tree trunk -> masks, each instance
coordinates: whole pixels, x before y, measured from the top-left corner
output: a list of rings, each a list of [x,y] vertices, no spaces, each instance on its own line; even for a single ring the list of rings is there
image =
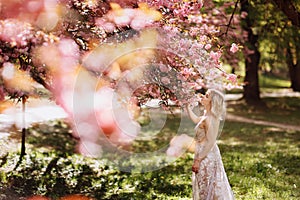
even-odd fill
[[[26,154],[26,149],[25,142],[26,136],[26,132],[25,115],[25,111],[26,101],[28,97],[25,95],[24,94],[21,98],[22,102],[22,116],[23,114],[22,119],[23,117],[22,122],[22,128],[21,145],[21,151],[19,159],[15,167],[14,168],[15,171],[22,162],[23,158]]]
[[[22,111],[23,117],[22,121],[23,119],[22,126],[23,126],[22,129],[22,133],[21,146],[21,150],[20,159],[21,161],[24,155],[25,157],[26,153],[25,140],[26,136],[26,132],[25,117],[25,106],[27,97],[23,95],[22,100]]]
[[[254,52],[251,54],[245,54],[245,78],[244,80],[245,84],[244,88],[243,97],[246,101],[246,102],[251,104],[254,103],[254,104],[261,103],[260,98],[259,82],[258,77],[259,62],[260,58],[260,54],[258,50],[258,35],[255,35],[252,30],[253,20],[252,22],[249,16],[250,14],[251,16],[251,9],[248,0],[243,0],[245,1],[241,1],[241,11],[247,12],[248,16],[243,20],[242,25],[243,30],[247,32],[248,36],[247,40],[245,44],[246,48]]]
[[[278,7],[288,18],[292,23],[295,27],[296,26],[300,27],[300,13],[298,12],[296,7],[294,6],[292,1],[290,0],[273,0],[274,2]]]
[[[286,57],[288,59],[286,59],[289,71],[290,78],[291,82],[291,87],[293,90],[294,91],[300,91],[300,62],[297,60],[296,64],[294,64],[293,59],[292,53],[290,48],[287,48]]]
[[[293,74],[293,76],[291,76],[291,87],[293,90],[294,91],[300,92],[300,64],[298,61],[297,65],[291,66],[289,66],[290,75],[291,74]]]

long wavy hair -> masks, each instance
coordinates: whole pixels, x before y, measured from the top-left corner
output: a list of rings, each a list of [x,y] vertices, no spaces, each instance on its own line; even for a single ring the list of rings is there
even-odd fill
[[[208,89],[207,93],[208,92],[209,92],[211,96],[211,112],[216,118],[220,120],[224,120],[226,112],[226,109],[225,98],[223,93],[215,89]]]

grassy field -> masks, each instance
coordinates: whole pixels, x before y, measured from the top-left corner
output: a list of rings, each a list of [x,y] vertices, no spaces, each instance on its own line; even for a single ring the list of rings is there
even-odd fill
[[[276,98],[272,97],[268,97],[262,99],[265,105],[265,106],[260,107],[246,105],[245,101],[239,101],[229,102],[227,105],[227,112],[233,114],[240,116],[246,117],[252,119],[262,120],[275,122],[284,124],[293,125],[300,125],[299,121],[300,115],[300,97],[280,97]]]
[[[44,124],[40,124],[30,129],[27,139],[27,154],[20,165],[14,170],[20,155],[16,152],[11,152],[1,159],[0,186],[0,199],[16,199],[39,194],[55,199],[70,194],[82,194],[99,199],[191,199],[191,169],[193,154],[188,152],[173,162],[168,162],[165,158],[157,157],[151,160],[148,167],[165,164],[165,166],[156,170],[143,173],[130,173],[121,171],[107,159],[95,159],[87,158],[77,154],[73,151],[76,144],[75,140],[70,137],[69,128],[64,122],[55,121]],[[294,131],[288,131],[272,127],[226,121],[219,141],[219,145],[228,177],[236,198],[246,200],[266,199],[273,200],[300,199],[300,170],[299,166],[300,160],[300,132]],[[234,105],[230,107],[232,113],[250,117],[254,116],[283,123],[300,124],[300,119],[296,117],[299,112],[299,98],[272,98],[266,99],[267,105],[272,107],[266,112],[253,110],[249,116],[249,109],[244,105]],[[137,152],[148,151],[152,149],[159,148],[167,143],[170,138],[160,136],[155,139],[133,144],[132,148]],[[164,129],[165,135],[174,135],[174,127],[178,127],[178,118],[172,117]],[[140,160],[129,160],[124,164],[131,165],[142,162]]]

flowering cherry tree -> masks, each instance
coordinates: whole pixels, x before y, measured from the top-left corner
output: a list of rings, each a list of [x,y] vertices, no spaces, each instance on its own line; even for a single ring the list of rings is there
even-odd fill
[[[0,101],[4,101],[6,95],[15,98],[34,95],[33,86],[38,83],[51,92],[55,100],[68,114],[74,132],[74,136],[79,138],[78,151],[83,154],[91,156],[100,156],[105,145],[109,144],[125,146],[131,143],[139,134],[141,127],[137,120],[141,111],[141,107],[145,105],[151,100],[158,99],[161,107],[168,110],[171,104],[179,107],[197,101],[195,91],[200,89],[213,87],[221,90],[238,87],[236,75],[226,73],[221,64],[226,61],[232,64],[236,64],[238,60],[232,59],[232,55],[241,49],[239,35],[230,28],[239,22],[235,16],[225,12],[229,8],[234,8],[235,3],[225,3],[217,7],[211,2],[194,1],[134,0],[123,1],[63,0],[52,1],[44,0],[25,0],[21,2],[17,1],[9,1],[1,2],[0,31]],[[230,40],[218,40],[224,33],[228,36]],[[226,29],[222,29],[222,24],[227,24]],[[228,21],[235,21],[231,25]]]

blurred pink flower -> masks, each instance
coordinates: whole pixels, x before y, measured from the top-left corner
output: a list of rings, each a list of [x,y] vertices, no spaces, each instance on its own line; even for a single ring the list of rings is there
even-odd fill
[[[230,50],[232,53],[236,53],[239,49],[239,46],[237,44],[233,43],[232,42]]]
[[[141,17],[136,17],[138,18],[134,18],[131,22],[130,25],[132,28],[136,30],[140,30],[151,24],[151,21],[149,21],[145,18]]]
[[[154,85],[150,85],[149,88],[149,93],[153,98],[157,98],[160,97],[160,90],[158,86]]]
[[[96,19],[96,23],[95,21],[96,26],[103,28],[106,32],[113,32],[116,28],[115,24],[111,22],[109,22],[105,19],[103,18],[100,18]]]
[[[191,36],[197,36],[199,32],[199,28],[197,27],[191,27],[189,33]]]
[[[118,16],[114,18],[114,22],[116,25],[117,26],[123,27],[129,25],[131,21],[131,18],[129,16],[123,15],[125,16]]]
[[[183,154],[183,150],[179,147],[175,146],[170,146],[167,150],[166,154],[171,157],[178,157],[182,155]]]
[[[71,57],[75,58],[73,59],[78,59],[79,57],[79,48],[75,41],[71,39],[62,39],[61,41],[60,39],[59,45],[58,47],[60,51],[62,56]]]
[[[187,75],[188,76],[192,74],[193,70],[194,69],[185,67],[182,71],[183,76],[184,75]]]
[[[200,38],[200,42],[206,42],[207,38],[207,36],[205,35],[201,35]]]
[[[103,152],[102,149],[102,147],[100,145],[93,142],[84,140],[85,141],[80,141],[78,145],[77,146],[77,151],[81,154],[88,157],[101,157]]]
[[[211,44],[206,44],[205,47],[206,50],[212,49],[210,48],[212,47]]]
[[[161,81],[164,85],[166,85],[170,84],[170,79],[167,77],[163,77],[162,76]]]
[[[192,137],[191,137],[186,134],[183,134],[173,137],[170,143],[170,147],[168,148],[166,153],[167,153],[168,156],[177,157],[181,156],[186,150],[188,150],[192,151],[193,149],[193,141],[194,141]]]
[[[211,58],[216,62],[218,63],[221,56],[221,52],[219,51],[216,52],[212,51],[210,53],[210,58]]]
[[[227,76],[227,80],[228,80],[233,83],[236,83],[237,81],[237,75],[233,74],[228,74]]]
[[[256,52],[254,50],[250,49],[247,47],[244,48],[244,53],[248,55],[254,54]]]
[[[0,21],[0,39],[5,41],[9,43],[13,46],[23,46],[27,44],[27,41],[33,38],[32,28],[30,24],[16,20],[13,20],[10,19],[6,20]]]
[[[169,72],[170,71],[169,67],[163,64],[160,64],[159,67],[160,71],[166,73],[164,72]]]
[[[241,14],[241,18],[243,19],[247,17],[248,15],[248,13],[244,11],[242,11]]]

